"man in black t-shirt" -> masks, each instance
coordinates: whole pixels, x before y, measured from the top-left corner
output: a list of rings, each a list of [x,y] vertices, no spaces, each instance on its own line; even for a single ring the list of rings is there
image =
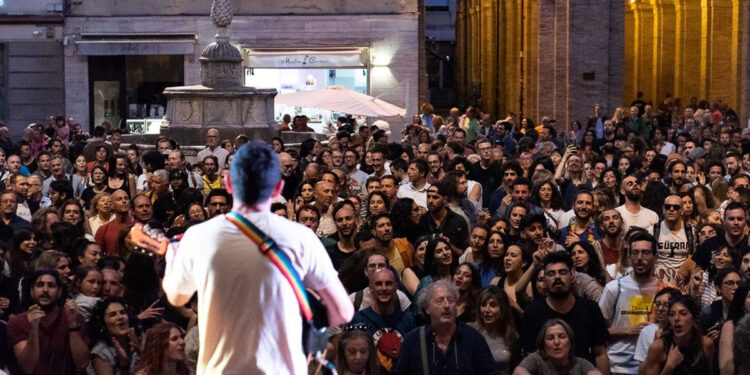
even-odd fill
[[[354,236],[355,237],[357,225],[353,204],[348,199],[337,203],[334,207],[333,216],[337,231],[337,236],[338,240],[325,247],[336,271],[354,252],[355,250]]]
[[[536,338],[543,325],[550,319],[559,318],[568,323],[576,334],[575,339],[575,355],[591,362],[604,374],[609,374],[609,363],[606,344],[609,337],[606,322],[597,303],[576,297],[571,289],[576,280],[572,268],[573,264],[570,255],[564,252],[551,252],[543,259],[544,282],[549,293],[545,299],[539,299],[531,303],[524,311],[521,325],[519,330],[522,348],[526,354],[536,351]]]
[[[736,202],[732,202],[726,208],[724,212],[724,234],[713,237],[707,240],[699,246],[692,259],[701,270],[709,270],[714,261],[714,256],[726,248],[732,253],[735,253],[737,261],[749,251],[748,242],[748,238],[745,234],[747,223],[746,213],[743,204]],[[734,265],[739,268],[739,263]]]
[[[469,174],[469,178],[480,183],[482,187],[483,197],[482,201],[484,207],[488,207],[491,195],[498,187],[502,181],[502,176],[500,172],[500,164],[492,159],[492,142],[487,139],[481,139],[476,142],[476,148],[481,160],[472,165],[471,170]]]

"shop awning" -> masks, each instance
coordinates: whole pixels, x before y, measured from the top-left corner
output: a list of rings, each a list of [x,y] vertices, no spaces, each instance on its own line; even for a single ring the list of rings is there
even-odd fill
[[[366,66],[367,54],[365,48],[357,48],[355,49],[327,50],[254,50],[246,49],[247,59],[247,66],[250,68],[358,68]]]
[[[80,55],[98,55],[100,56],[111,55],[191,55],[195,53],[196,34],[82,34],[80,38],[76,40],[77,52]]]

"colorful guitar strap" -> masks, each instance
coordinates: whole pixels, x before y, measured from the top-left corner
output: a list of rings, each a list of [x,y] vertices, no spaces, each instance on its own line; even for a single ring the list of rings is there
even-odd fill
[[[231,222],[254,243],[258,246],[259,250],[269,258],[271,262],[275,265],[287,280],[291,286],[296,297],[302,314],[306,321],[312,320],[313,314],[304,287],[298,274],[291,264],[290,260],[284,252],[280,250],[274,241],[243,216],[233,211],[225,215],[227,219]]]

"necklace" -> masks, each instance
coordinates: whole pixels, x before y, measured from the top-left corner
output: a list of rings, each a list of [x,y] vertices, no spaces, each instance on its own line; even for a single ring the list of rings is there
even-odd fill
[[[586,238],[589,243],[592,244],[594,243],[594,236],[593,229],[590,224],[589,224],[586,230],[585,231],[587,235]],[[570,225],[570,232],[571,232],[577,235],[576,231],[577,229],[576,220],[574,217]]]

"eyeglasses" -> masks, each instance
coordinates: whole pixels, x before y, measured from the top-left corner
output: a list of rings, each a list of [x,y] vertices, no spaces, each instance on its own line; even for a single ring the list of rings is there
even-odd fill
[[[741,285],[741,281],[735,281],[727,280],[722,283],[723,285],[731,287],[733,286],[737,286]]]
[[[664,204],[663,206],[665,210],[677,210],[681,209],[681,205],[675,204]]]
[[[702,236],[712,236],[717,234],[718,233],[714,230],[709,230],[707,231],[703,231],[699,232],[699,235]]]

